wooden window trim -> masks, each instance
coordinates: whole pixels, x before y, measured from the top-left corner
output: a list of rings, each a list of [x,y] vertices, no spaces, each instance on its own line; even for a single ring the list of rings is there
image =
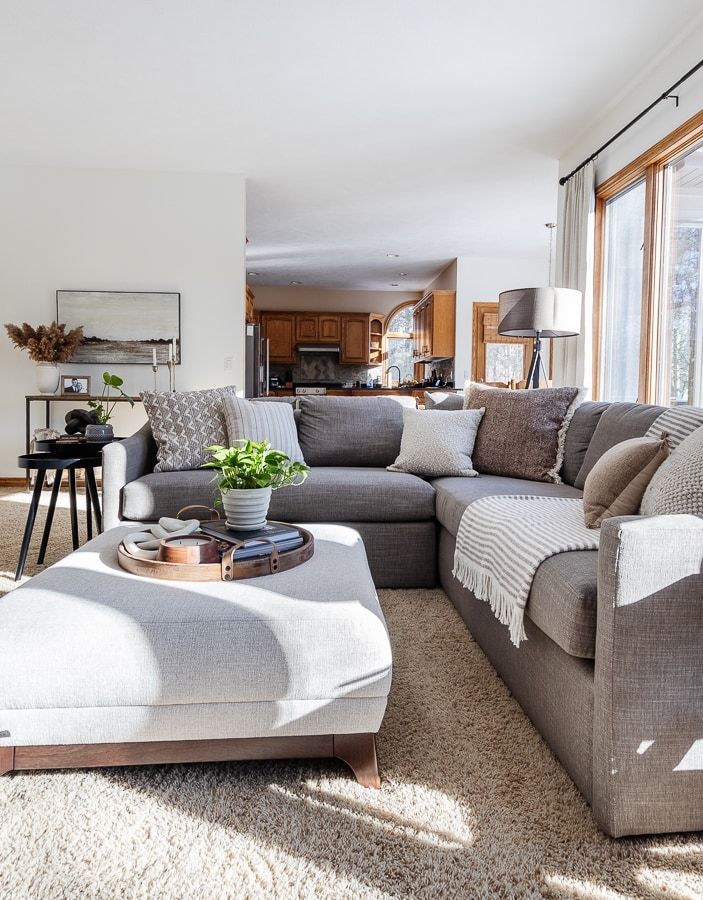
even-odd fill
[[[608,201],[630,188],[639,181],[645,179],[645,212],[642,295],[642,323],[640,348],[638,401],[648,403],[656,403],[657,377],[657,365],[659,357],[659,317],[661,282],[662,240],[664,229],[664,171],[666,166],[703,142],[703,110],[693,116],[596,188],[593,305],[593,395],[597,400],[600,396],[601,350],[604,258],[606,250],[605,241],[605,212]]]
[[[392,332],[388,330],[388,325],[399,312],[409,307],[414,308],[418,301],[404,301],[393,308],[384,320],[384,331],[382,343],[382,362],[381,360],[383,382],[387,380],[388,356],[388,339],[413,339],[413,332]]]

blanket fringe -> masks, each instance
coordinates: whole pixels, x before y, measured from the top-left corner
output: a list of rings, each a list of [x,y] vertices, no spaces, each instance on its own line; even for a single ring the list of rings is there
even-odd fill
[[[501,624],[506,625],[509,629],[511,642],[518,648],[520,642],[527,639],[521,613],[515,606],[514,599],[511,595],[505,592],[500,584],[491,572],[485,569],[480,569],[476,566],[469,566],[463,559],[456,559],[452,574],[465,588],[469,590],[480,600],[488,603]]]

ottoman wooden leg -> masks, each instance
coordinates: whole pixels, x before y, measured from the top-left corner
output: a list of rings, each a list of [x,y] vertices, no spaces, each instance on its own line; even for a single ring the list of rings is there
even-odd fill
[[[0,776],[10,772],[14,770],[14,747],[0,747]]]
[[[371,733],[359,733],[361,734],[334,735],[333,742],[334,756],[347,764],[352,770],[359,784],[365,787],[380,789],[381,785],[376,751],[375,734]]]

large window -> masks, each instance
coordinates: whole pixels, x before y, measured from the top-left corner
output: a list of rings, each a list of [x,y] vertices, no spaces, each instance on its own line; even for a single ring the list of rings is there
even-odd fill
[[[702,112],[597,189],[597,245],[600,249],[596,274],[596,330],[599,345],[595,373],[596,395],[605,400],[636,400],[672,405],[703,403],[703,120]]]
[[[391,314],[386,324],[385,337],[386,352],[385,365],[385,374],[391,366],[398,366],[400,373],[400,378],[398,378],[398,370],[392,369],[390,375],[393,383],[413,380],[413,303],[396,310]]]

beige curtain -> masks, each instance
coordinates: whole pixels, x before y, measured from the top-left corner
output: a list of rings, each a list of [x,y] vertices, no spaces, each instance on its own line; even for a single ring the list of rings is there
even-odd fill
[[[574,386],[587,388],[589,397],[592,385],[593,355],[593,278],[595,217],[594,164],[590,163],[575,175],[560,189],[555,286],[579,289],[583,295],[581,315],[581,332],[577,337],[554,339],[553,344],[554,356],[553,375],[554,386]]]

